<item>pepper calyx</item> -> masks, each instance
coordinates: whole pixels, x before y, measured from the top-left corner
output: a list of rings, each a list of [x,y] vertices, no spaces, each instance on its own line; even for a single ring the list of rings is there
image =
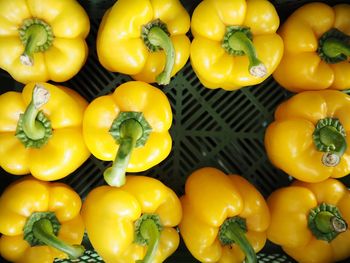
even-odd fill
[[[235,56],[241,56],[246,55],[249,60],[249,64],[248,68],[250,75],[255,77],[262,78],[266,76],[268,72],[265,64],[260,61],[257,56],[255,47],[252,41],[253,40],[253,36],[251,32],[250,28],[241,26],[226,26],[226,32],[223,39],[222,44],[223,49],[229,54]]]
[[[347,149],[346,137],[346,133],[344,128],[338,119],[329,117],[321,119],[317,122],[315,129],[313,133],[313,138],[314,144],[317,150],[325,153],[322,158],[322,163],[326,166],[332,167],[338,165],[341,159],[341,157]]]
[[[42,241],[36,238],[33,232],[33,227],[35,223],[36,222],[42,219],[47,219],[51,222],[53,229],[54,234],[57,235],[59,231],[60,227],[60,223],[57,218],[54,212],[34,212],[28,218],[24,227],[24,240],[26,240],[31,246],[35,246],[46,245]]]
[[[147,246],[147,250],[144,258],[140,260],[136,260],[136,263],[150,263],[154,262],[154,258],[156,254],[160,240],[160,234],[162,230],[162,226],[160,221],[160,217],[156,214],[143,214],[135,223],[135,239],[134,241],[138,244],[142,245]]]
[[[49,91],[39,84],[36,84],[33,90],[32,95],[32,100],[28,105],[24,113],[20,115],[17,124],[15,136],[21,141],[26,148],[40,148],[46,144],[52,135],[52,129],[50,120],[47,117],[40,109],[43,105],[47,103],[50,97]]]
[[[104,178],[107,183],[111,186],[119,187],[125,184],[126,179],[125,175],[133,149],[139,147],[144,146],[152,130],[151,126],[148,123],[141,112],[120,112],[119,114],[113,122],[110,129],[110,133],[115,140],[119,145],[115,159],[112,166],[106,169],[104,173]]]
[[[43,52],[49,49],[53,42],[54,37],[53,32],[51,26],[44,21],[38,18],[30,18],[24,20],[22,25],[19,29],[19,37],[21,41],[25,48],[24,53],[20,56],[20,60],[23,65],[32,66],[34,65],[33,54],[36,52]]]
[[[240,49],[236,49],[232,47],[231,46],[229,42],[230,39],[235,33],[240,32],[244,34],[251,42],[253,38],[253,36],[249,27],[237,26],[227,26],[226,28],[226,32],[222,41],[222,46],[225,50],[228,53],[235,56],[241,56],[245,55],[245,54],[244,50]]]
[[[313,235],[318,239],[323,240],[330,242],[335,238],[341,233],[347,230],[347,222],[343,219],[339,210],[336,206],[326,203],[322,203],[318,206],[310,210],[308,218],[308,226]]]
[[[52,128],[50,120],[48,119],[42,111],[39,111],[37,117],[36,116],[36,121],[42,124],[42,125],[45,129],[44,137],[40,139],[35,140],[28,137],[24,131],[23,128],[24,117],[23,114],[20,114],[16,130],[15,135],[22,143],[26,148],[36,148],[38,149],[45,145],[51,137],[52,135]]]
[[[227,245],[232,246],[230,245],[236,244],[242,250],[245,255],[245,261],[243,262],[250,263],[257,263],[257,257],[255,252],[252,246],[249,242],[245,234],[247,231],[246,220],[238,216],[234,216],[236,217],[227,218],[220,227],[218,235],[220,241],[223,245]]]
[[[141,227],[143,223],[147,220],[152,220],[155,224],[156,225],[159,232],[161,232],[163,228],[161,223],[159,215],[155,214],[150,214],[144,213],[139,219],[135,221],[134,225],[135,229],[134,236],[134,242],[137,244],[142,245],[146,245],[148,244],[148,240],[142,235],[141,231]]]
[[[144,146],[147,141],[149,136],[152,131],[152,128],[145,118],[142,112],[135,112],[129,111],[131,112],[120,112],[116,118],[114,120],[109,130],[109,132],[115,140],[117,144],[120,144],[125,136],[123,133],[121,128],[124,122],[128,120],[132,119],[138,122],[140,125],[142,129],[142,135],[136,140],[136,144],[135,147],[139,147]]]
[[[335,28],[332,28],[326,32],[319,38],[318,43],[318,47],[317,52],[321,59],[325,61],[326,63],[331,64],[340,63],[338,62],[346,61],[350,55],[350,37],[341,31]]]
[[[231,239],[227,237],[226,232],[230,230],[229,229],[230,225],[235,224],[236,224],[239,226],[243,233],[246,233],[247,231],[246,220],[243,218],[236,216],[237,217],[232,217],[225,220],[224,222],[220,227],[219,234],[219,238],[220,242],[224,245],[230,245],[234,243],[234,240]]]
[[[164,32],[169,38],[170,34],[167,28],[167,25],[159,19],[156,19],[152,21],[143,26],[142,25],[141,33],[141,37],[148,50],[151,52],[155,52],[163,49],[161,46],[157,45],[153,45],[149,39],[149,33],[151,32],[152,28],[158,28]]]
[[[156,82],[160,85],[166,85],[170,83],[171,75],[174,67],[175,61],[175,49],[173,44],[168,30],[165,23],[163,23],[160,19],[156,19],[143,26],[141,32],[141,36],[146,46],[150,52],[155,52],[163,49],[166,57],[165,65],[163,70],[160,74],[156,76]]]

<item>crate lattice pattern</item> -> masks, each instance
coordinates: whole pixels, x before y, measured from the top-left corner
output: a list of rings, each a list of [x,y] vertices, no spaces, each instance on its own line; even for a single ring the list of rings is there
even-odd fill
[[[263,141],[265,127],[273,120],[273,113],[277,105],[289,95],[270,78],[260,85],[246,88],[232,92],[219,89],[207,89],[201,84],[191,68],[190,62],[185,66],[173,79],[169,86],[159,87],[164,91],[170,101],[174,117],[173,124],[170,131],[173,139],[173,145],[172,150],[168,158],[155,167],[139,174],[150,176],[159,179],[174,190],[177,194],[182,195],[187,176],[196,169],[206,166],[216,167],[228,173],[236,173],[242,175],[255,185],[265,197],[275,188],[289,183],[288,176],[274,168],[269,162],[266,156]],[[95,48],[92,48],[86,64],[77,76],[65,84],[76,90],[90,102],[96,97],[110,93],[119,85],[132,79],[128,76],[107,71],[99,64]],[[84,197],[95,186],[104,184],[102,173],[111,163],[99,161],[92,156],[85,164],[73,174],[63,180],[70,185]],[[99,20],[91,20],[91,31],[87,41],[90,47],[94,47],[94,40],[98,30]]]

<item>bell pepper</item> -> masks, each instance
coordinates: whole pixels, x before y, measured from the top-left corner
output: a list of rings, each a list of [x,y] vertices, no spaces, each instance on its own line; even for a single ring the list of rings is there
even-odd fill
[[[107,183],[112,186],[122,186],[125,182],[125,172],[137,172],[144,171],[156,165],[163,160],[169,155],[172,145],[172,140],[169,132],[172,122],[172,113],[170,104],[165,94],[160,90],[146,83],[138,81],[130,81],[120,85],[115,89],[114,93],[99,97],[92,101],[87,108],[84,115],[83,126],[83,134],[87,146],[93,155],[99,159],[106,161],[110,161],[114,160],[112,167],[107,168],[104,173],[104,177]]]
[[[284,55],[279,65],[273,75],[276,81],[285,88],[293,92],[299,92],[307,90],[313,90],[334,89],[339,90],[348,89],[350,85],[350,66],[349,62],[350,50],[350,4],[339,4],[332,7],[324,3],[316,2],[307,4],[298,9],[287,19],[278,32],[283,39],[285,47]]]
[[[77,169],[90,155],[83,138],[82,131],[82,124],[83,114],[86,107],[87,103],[79,94],[72,90],[65,87],[59,87],[46,83],[29,83],[23,89],[22,93],[11,91],[0,95],[0,166],[6,171],[12,174],[18,175],[31,174],[38,179],[46,181],[58,180],[68,175]]]
[[[200,81],[206,88],[222,88],[226,90],[235,90],[246,86],[258,84],[264,81],[275,69],[282,58],[283,50],[283,41],[276,33],[279,26],[279,17],[273,5],[268,0],[245,0],[231,1],[203,0],[196,8],[192,16],[191,25],[191,30],[194,37],[191,45],[190,56],[192,67]]]
[[[333,90],[324,90],[322,91],[306,91],[296,95],[279,105],[275,113],[275,121],[270,124],[267,129],[265,135],[265,146],[268,157],[273,164],[291,176],[299,180],[309,182],[320,182],[330,177],[337,178],[343,177],[350,173],[350,149],[346,146],[350,144],[348,135],[350,131],[350,124],[348,115],[350,110],[350,97],[342,92]]]
[[[162,262],[176,250],[179,244],[179,235],[174,227],[178,225],[181,219],[182,214],[180,201],[174,192],[158,180],[150,177],[127,175],[126,182],[122,187],[101,186],[94,189],[88,194],[82,208],[82,214],[86,227],[87,233],[92,245],[105,262],[122,263],[122,262],[153,263]]]
[[[169,83],[171,78],[185,65],[189,57],[190,49],[190,41],[186,34],[190,27],[190,17],[189,15],[179,0],[157,1],[143,0],[132,1],[126,0],[118,0],[105,14],[98,30],[97,43],[97,52],[100,63],[110,71],[131,75],[133,79],[151,83],[156,82],[161,85],[165,85]]]
[[[33,81],[44,82],[51,80],[58,82],[66,81],[76,75],[83,65],[87,57],[88,50],[85,39],[89,32],[90,25],[88,16],[84,10],[77,1],[73,0],[59,1],[54,0],[40,1],[32,1],[16,0],[10,1],[4,0],[0,0],[0,67],[9,73],[15,80],[26,84]]]
[[[188,249],[195,258],[202,262],[228,262],[232,263],[237,262],[257,262],[256,253],[264,247],[266,240],[266,231],[270,221],[269,211],[266,203],[262,195],[245,179],[238,175],[227,175],[215,168],[207,167],[196,170],[188,177],[185,186],[185,194],[180,198],[183,210],[183,217],[179,226],[181,235]]]
[[[284,187],[277,190],[270,195],[267,200],[271,215],[271,222],[267,232],[267,236],[269,240],[281,246],[284,251],[298,262],[304,263],[317,262],[323,263],[330,262],[337,262],[350,257],[350,231],[347,226],[350,221],[350,191],[339,181],[331,178],[319,183],[309,183],[298,181],[294,181],[291,186]]]
[[[12,262],[41,263],[52,263],[55,258],[77,258],[84,253],[84,248],[80,244],[83,238],[84,232],[84,224],[80,212],[82,202],[78,194],[68,186],[62,183],[53,183],[41,181],[29,176],[16,181],[7,187],[0,197],[0,232],[2,235],[0,238],[0,253],[3,258]]]

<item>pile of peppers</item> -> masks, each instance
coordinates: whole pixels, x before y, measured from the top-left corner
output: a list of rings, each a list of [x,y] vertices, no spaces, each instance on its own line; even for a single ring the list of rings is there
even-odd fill
[[[118,0],[105,13],[99,26],[96,42],[97,56],[101,65],[110,71],[130,75],[132,79],[116,87],[113,93],[99,96],[89,102],[74,90],[59,84],[74,77],[84,65],[89,52],[85,40],[90,30],[89,16],[76,0],[50,1],[0,0],[0,67],[25,86],[20,92],[12,91],[0,94],[0,167],[9,174],[20,177],[10,184],[0,196],[0,256],[11,262],[50,263],[57,259],[80,259],[89,254],[81,243],[85,231],[93,248],[105,262],[161,263],[176,251],[182,238],[192,256],[202,262],[257,262],[257,253],[263,249],[268,240],[280,246],[283,251],[298,262],[334,262],[350,258],[350,190],[338,179],[350,174],[350,117],[350,96],[342,91],[350,88],[350,4],[329,5],[318,2],[305,4],[293,12],[282,24],[274,5],[266,0],[203,0],[195,7],[191,16],[179,1]],[[169,156],[173,143],[169,130],[173,122],[171,103],[162,89],[189,61],[202,86],[212,89],[221,88],[228,92],[260,83],[270,77],[293,94],[276,108],[274,119],[265,130],[264,143],[269,162],[292,178],[291,185],[276,189],[266,198],[244,176],[225,173],[217,168],[205,167],[193,171],[186,179],[183,196],[179,196],[169,186],[155,178],[136,174],[156,166]],[[93,189],[84,197],[59,180],[75,173],[91,156],[112,164],[102,172],[106,184]]]

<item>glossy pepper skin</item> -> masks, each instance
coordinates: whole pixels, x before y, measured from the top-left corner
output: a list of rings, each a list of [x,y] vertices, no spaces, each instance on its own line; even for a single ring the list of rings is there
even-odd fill
[[[267,232],[268,239],[273,242],[281,246],[284,251],[298,262],[316,262],[320,263],[333,262],[338,262],[350,256],[350,232],[347,225],[350,221],[350,192],[341,182],[335,179],[328,179],[319,183],[308,183],[297,181],[293,182],[291,186],[278,189],[269,196],[267,200],[271,215],[271,222]],[[319,232],[323,226],[323,233]],[[313,231],[309,226],[313,225]],[[336,214],[336,218],[334,220],[334,214]],[[328,220],[330,216],[333,220]],[[336,222],[333,226],[331,222]]]
[[[265,147],[270,161],[277,167],[299,180],[309,182],[320,182],[330,177],[339,178],[347,175],[350,171],[350,149],[346,146],[350,143],[349,139],[350,125],[348,115],[350,108],[350,97],[342,92],[333,90],[326,90],[322,91],[306,91],[296,95],[279,105],[275,113],[275,120],[267,127],[265,135]]]
[[[26,84],[33,81],[44,82],[51,80],[58,82],[63,82],[73,77],[82,67],[87,57],[88,50],[85,39],[88,34],[90,26],[89,19],[83,8],[74,0],[59,1],[53,0],[43,1],[29,0],[31,1],[19,0],[10,1],[2,0],[0,2],[0,67],[9,73],[15,80]]]
[[[104,175],[107,183],[113,186],[120,186],[124,184],[125,180],[125,172],[138,172],[146,170],[157,164],[166,158],[170,152],[172,145],[172,140],[169,132],[172,122],[172,113],[169,101],[164,93],[160,90],[146,83],[138,81],[129,81],[119,86],[115,89],[114,93],[99,97],[90,103],[84,115],[83,130],[84,138],[87,145],[92,154],[99,159],[106,161],[110,161],[114,160],[113,166],[107,169]]]
[[[42,263],[52,263],[55,258],[68,258],[67,254],[58,249],[68,249],[70,257],[74,256],[77,257],[84,253],[84,249],[79,245],[65,245],[68,244],[80,244],[82,240],[84,232],[84,225],[83,220],[80,214],[81,204],[81,200],[78,194],[67,185],[60,183],[51,183],[37,180],[28,176],[29,177],[19,179],[6,188],[0,198],[0,232],[2,235],[0,238],[0,253],[2,257],[11,262]],[[53,247],[52,244],[57,244],[57,239],[45,231],[46,226],[35,225],[33,220],[40,224],[48,224],[47,219],[53,227],[56,236],[65,243],[58,246]],[[38,243],[34,238],[44,241],[44,237],[54,243]],[[33,246],[28,242],[36,242]],[[41,216],[39,221],[37,216]]]
[[[349,62],[350,48],[349,40],[350,32],[350,5],[346,4],[339,4],[332,7],[324,3],[316,3],[306,4],[298,9],[287,19],[278,32],[283,39],[285,47],[284,55],[279,65],[273,75],[276,81],[285,88],[293,92],[299,92],[307,90],[313,90],[334,89],[339,90],[348,89],[350,85],[350,81],[348,77],[350,73],[350,66]],[[332,32],[327,36],[327,31]],[[334,31],[335,28],[340,31]]]
[[[185,64],[189,58],[190,48],[190,41],[186,34],[190,27],[190,17],[189,15],[179,0],[162,1],[158,0],[139,0],[135,1],[119,0],[105,14],[99,28],[97,39],[97,52],[100,63],[107,69],[111,71],[131,75],[133,79],[151,83],[156,82],[162,85],[168,84],[171,77],[175,75]]]
[[[274,7],[269,1],[261,0],[245,0],[231,1],[203,0],[196,8],[192,16],[191,25],[191,30],[194,38],[191,44],[190,56],[192,67],[202,84],[208,88],[222,88],[226,90],[235,90],[247,86],[258,84],[264,81],[267,77],[271,75],[279,63],[283,53],[283,43],[281,37],[275,33],[279,26],[279,17]]]
[[[65,87],[60,87],[45,83],[29,83],[23,88],[22,93],[11,91],[0,95],[0,166],[6,171],[12,174],[18,175],[31,174],[38,179],[46,181],[58,180],[68,175],[77,169],[90,155],[83,138],[82,131],[82,124],[83,114],[86,107],[87,103],[79,94],[72,90]]]
[[[227,175],[215,168],[208,167],[197,170],[188,177],[185,187],[185,195],[180,198],[183,210],[183,217],[179,226],[181,235],[183,238],[187,247],[193,256],[202,262],[243,262],[246,256],[246,262],[256,262],[256,258],[255,253],[261,250],[265,244],[266,238],[266,231],[270,221],[270,215],[265,201],[262,195],[246,180],[242,177],[237,175]],[[229,220],[237,220],[239,224],[231,227],[236,230],[229,232]],[[236,234],[235,244],[231,242]],[[245,247],[244,253],[239,246]],[[245,242],[241,241],[244,238]]]
[[[153,263],[162,262],[176,250],[179,244],[179,235],[174,227],[178,225],[181,219],[182,214],[180,201],[174,192],[159,181],[153,178],[142,176],[136,176],[128,175],[125,184],[121,187],[102,186],[94,189],[89,193],[83,205],[82,214],[86,227],[89,238],[94,248],[99,254],[105,262],[124,263],[134,262]],[[148,226],[142,230],[145,225],[144,223],[151,223],[152,227]]]

